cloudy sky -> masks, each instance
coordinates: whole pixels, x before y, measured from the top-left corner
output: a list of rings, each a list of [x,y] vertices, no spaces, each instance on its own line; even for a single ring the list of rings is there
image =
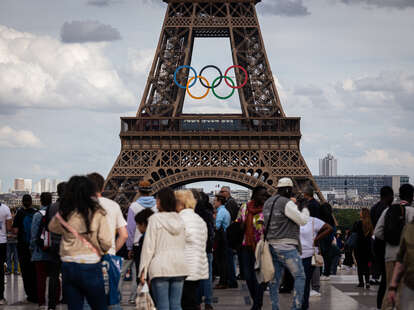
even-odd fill
[[[120,151],[120,116],[135,115],[158,39],[166,6],[161,0],[0,0],[0,161],[0,178],[3,182],[3,191],[8,189],[16,177],[39,179],[43,177],[64,179],[74,174],[95,171],[107,175]],[[263,36],[272,71],[277,81],[283,107],[288,116],[300,116],[302,133],[301,151],[313,173],[318,175],[318,159],[329,152],[339,158],[339,174],[406,174],[414,176],[414,43],[412,39],[414,26],[414,0],[263,0],[257,7]],[[230,49],[228,39],[197,39],[192,63],[198,68],[207,64],[215,64],[223,68],[231,64]],[[196,101],[186,99],[185,112],[202,112],[215,113],[240,111],[239,104],[235,99],[225,103],[212,100]]]

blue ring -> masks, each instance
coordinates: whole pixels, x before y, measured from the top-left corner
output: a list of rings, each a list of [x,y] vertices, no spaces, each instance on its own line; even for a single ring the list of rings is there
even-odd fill
[[[177,80],[176,77],[178,70],[182,69],[183,68],[187,68],[193,71],[195,78],[192,84],[188,86],[188,87],[189,88],[193,87],[197,81],[197,74],[196,70],[192,67],[190,66],[184,65],[177,68],[174,73],[174,81],[177,86],[183,89],[186,89],[187,87],[185,86],[180,85]]]

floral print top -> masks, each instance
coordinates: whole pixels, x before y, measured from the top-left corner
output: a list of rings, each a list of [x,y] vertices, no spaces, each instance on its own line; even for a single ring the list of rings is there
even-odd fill
[[[260,240],[264,232],[264,217],[263,212],[261,212],[253,216],[253,225],[256,243],[258,243]],[[248,214],[247,204],[243,204],[239,211],[236,221],[236,222],[245,223],[247,219],[247,212]],[[244,247],[246,244],[246,240],[245,236],[244,236],[242,244]]]

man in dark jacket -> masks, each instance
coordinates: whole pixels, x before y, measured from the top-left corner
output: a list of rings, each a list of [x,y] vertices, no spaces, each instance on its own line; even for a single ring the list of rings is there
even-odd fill
[[[212,294],[213,274],[212,276],[213,268],[213,253],[214,231],[214,223],[213,212],[214,214],[213,206],[209,202],[209,196],[202,192],[194,195],[197,200],[197,204],[195,208],[195,212],[204,220],[207,226],[208,232],[208,237],[206,245],[206,249],[209,266],[209,279],[201,280],[198,295],[198,303],[201,309],[202,298],[204,295],[205,310],[213,310],[212,303]]]
[[[32,197],[27,194],[23,196],[22,201],[23,207],[18,210],[14,219],[13,226],[13,232],[17,234],[18,244],[17,242],[18,255],[23,281],[24,288],[27,295],[27,299],[29,302],[36,303],[38,302],[37,291],[37,287],[35,267],[33,262],[31,262],[31,253],[29,248],[31,232],[31,224],[33,216],[36,212],[32,205]]]
[[[220,195],[225,197],[226,198],[226,202],[225,206],[229,213],[230,213],[231,219],[231,223],[233,223],[236,219],[238,215],[239,210],[239,206],[233,197],[231,197],[231,194],[230,187],[226,186],[223,186],[220,191]]]
[[[239,210],[239,206],[235,200],[231,195],[230,187],[226,186],[223,186],[220,191],[220,195],[225,197],[226,200],[225,207],[230,214],[231,218],[231,226],[237,218]],[[227,252],[228,270],[228,288],[237,288],[238,286],[236,277],[236,273],[234,261],[234,254],[233,250],[230,245]]]
[[[387,281],[386,277],[385,258],[385,241],[380,239],[376,238],[373,243],[374,259],[373,265],[374,273],[374,279],[375,277],[377,282],[380,275],[381,276],[381,280],[377,295],[377,307],[379,310],[382,306],[382,302],[385,294]],[[390,207],[394,199],[394,193],[392,188],[388,186],[381,187],[380,194],[381,200],[371,208],[370,213],[372,223],[374,228],[382,214],[388,207]],[[378,284],[376,282],[372,284]]]

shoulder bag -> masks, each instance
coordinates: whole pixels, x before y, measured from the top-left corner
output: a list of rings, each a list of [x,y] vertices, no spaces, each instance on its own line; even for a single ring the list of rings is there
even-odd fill
[[[99,257],[101,257],[102,270],[105,288],[105,292],[107,299],[107,305],[115,305],[120,303],[120,294],[118,290],[118,286],[120,279],[121,272],[122,258],[118,256],[107,254],[101,256],[97,248],[93,245],[85,238],[82,236],[71,226],[63,219],[59,213],[57,213],[56,216],[60,223],[77,238],[82,241],[85,246],[86,246],[92,251]]]
[[[317,253],[316,251],[316,247],[314,247],[314,253],[312,257],[312,263],[311,261],[312,266],[317,267],[323,267],[324,265],[324,261],[323,256]],[[312,219],[312,236],[314,236],[314,219]],[[314,237],[313,240],[315,239]]]

